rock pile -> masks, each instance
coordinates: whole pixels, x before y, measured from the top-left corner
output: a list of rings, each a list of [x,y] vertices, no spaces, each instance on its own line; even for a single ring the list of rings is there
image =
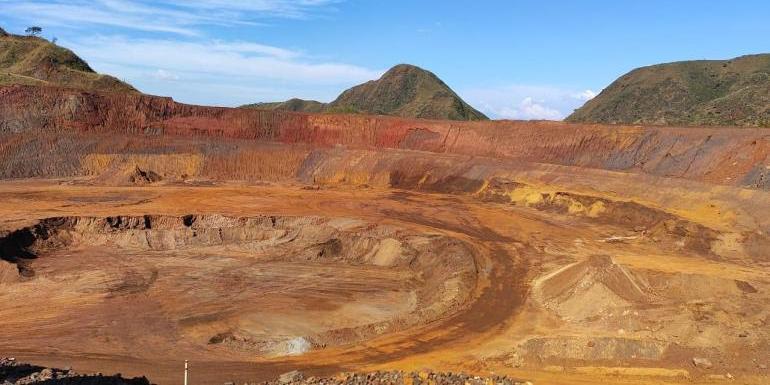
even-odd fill
[[[150,184],[158,182],[162,180],[161,176],[155,172],[151,170],[146,171],[139,168],[140,167],[135,167],[128,177],[129,182],[133,184],[140,185]]]
[[[150,385],[150,382],[144,377],[130,378],[124,378],[119,374],[109,376],[105,376],[101,374],[79,374],[70,369],[65,369],[47,368],[24,363],[17,362],[14,358],[0,358],[0,384],[5,385],[30,385],[35,384],[58,385]]]
[[[306,377],[300,372],[294,371],[281,375],[278,379],[261,383],[258,385],[532,385],[532,383],[503,376],[482,377],[459,373],[384,371],[379,371],[367,373],[344,373],[331,377]]]

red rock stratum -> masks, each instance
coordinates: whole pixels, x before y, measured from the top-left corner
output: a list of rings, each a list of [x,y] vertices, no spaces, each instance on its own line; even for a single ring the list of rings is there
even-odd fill
[[[405,119],[379,116],[310,114],[194,106],[177,103],[170,99],[136,94],[97,94],[56,88],[13,86],[0,89],[0,132],[4,135],[19,135],[20,144],[36,137],[37,145],[52,140],[60,140],[61,135],[88,134],[127,134],[151,147],[176,138],[207,137],[249,140],[249,144],[262,143],[300,144],[323,148],[341,145],[348,149],[367,150],[410,150],[520,162],[531,162],[649,174],[744,187],[770,189],[770,131],[766,129],[736,128],[689,128],[591,125],[548,122],[497,121],[493,122],[460,122]],[[110,142],[102,144],[101,152],[111,152]],[[19,176],[23,176],[24,170],[16,170]],[[215,158],[225,155],[203,155]]]

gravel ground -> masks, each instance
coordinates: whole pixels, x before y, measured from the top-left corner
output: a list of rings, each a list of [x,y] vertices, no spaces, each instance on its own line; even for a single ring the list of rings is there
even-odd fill
[[[415,372],[393,371],[381,371],[366,373],[342,373],[333,377],[306,377],[299,371],[285,373],[275,380],[261,383],[258,385],[533,385],[530,382],[503,376],[482,377],[461,373]],[[231,382],[224,385],[236,385]]]

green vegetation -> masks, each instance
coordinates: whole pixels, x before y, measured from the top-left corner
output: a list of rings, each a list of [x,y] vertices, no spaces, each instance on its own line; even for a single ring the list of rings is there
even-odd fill
[[[124,92],[137,92],[133,87],[111,76],[98,74],[83,60],[71,51],[36,36],[22,36],[9,34],[0,29],[0,85],[16,84],[37,85],[49,84],[95,91]]]
[[[38,26],[31,26],[27,28],[26,27],[25,33],[30,36],[39,36],[42,32],[42,28]]]
[[[269,110],[278,110],[299,112],[318,113],[323,112],[325,108],[325,104],[314,100],[306,100],[294,98],[284,102],[273,102],[249,104],[241,106],[241,108],[247,108]]]
[[[367,82],[344,91],[336,100],[327,104],[297,99],[276,103],[260,103],[242,106],[248,108],[272,109],[311,112],[344,113],[361,113],[387,115],[415,118],[463,120],[484,120],[488,118],[466,103],[433,73],[412,65],[401,64],[390,69],[380,79]]]
[[[402,64],[389,69],[380,79],[359,85],[345,91],[334,101],[329,106],[333,108],[347,108],[368,113],[416,118],[446,119],[457,120],[484,120],[488,118],[466,103],[442,81],[433,73],[412,65]]]
[[[741,56],[730,60],[710,60],[690,61],[662,64],[636,69],[621,77],[565,120],[573,122],[587,122],[633,124],[737,126],[768,126],[770,119],[770,54]]]

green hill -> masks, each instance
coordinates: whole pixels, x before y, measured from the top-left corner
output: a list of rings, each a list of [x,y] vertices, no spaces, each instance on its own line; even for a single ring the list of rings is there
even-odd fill
[[[242,106],[248,108],[277,109],[294,111],[342,113],[359,113],[389,115],[413,118],[464,120],[486,120],[487,117],[466,103],[433,73],[412,65],[400,64],[387,71],[380,79],[367,82],[344,91],[337,99],[328,104],[298,99],[277,103],[261,103]]]
[[[133,87],[111,76],[98,74],[83,60],[71,51],[39,37],[12,35],[0,29],[0,85],[16,84],[37,85],[49,84],[95,91],[122,92],[137,92]]]
[[[655,65],[636,69],[622,76],[566,119],[571,122],[678,125],[770,126],[770,53],[740,57],[729,60],[709,60],[687,61]]]
[[[442,81],[433,73],[412,65],[400,64],[387,71],[380,79],[367,82],[344,91],[336,100],[330,103],[329,108],[333,110],[349,110],[367,113],[417,118],[445,119],[458,120],[484,120],[488,118],[466,103]]]
[[[326,107],[326,104],[312,100],[306,100],[295,98],[282,102],[270,102],[250,104],[240,106],[243,108],[248,108],[270,110],[279,110],[299,112],[318,113],[323,112]]]

